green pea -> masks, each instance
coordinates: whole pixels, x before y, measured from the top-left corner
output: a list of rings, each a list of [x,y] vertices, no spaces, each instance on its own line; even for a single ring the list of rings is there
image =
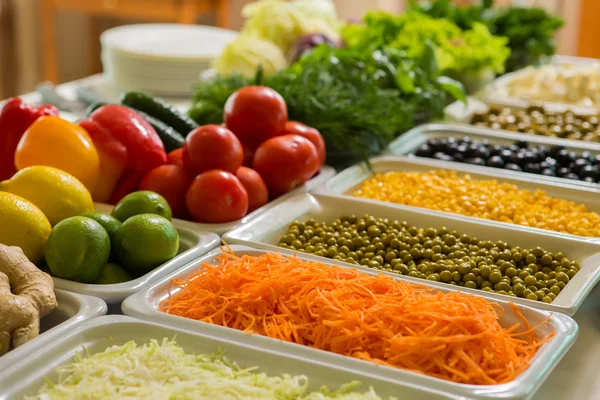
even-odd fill
[[[537,295],[533,293],[529,293],[526,297],[526,299],[531,300],[537,301],[538,300],[538,296]]]
[[[502,279],[502,274],[498,271],[494,271],[489,274],[489,279],[492,283],[496,283],[501,281],[500,280]]]
[[[461,282],[462,277],[460,273],[458,271],[454,271],[453,273],[452,271],[452,280],[457,283]]]
[[[420,275],[418,271],[414,270],[411,271],[407,274],[412,277],[419,277],[419,275]]]
[[[440,280],[447,283],[451,281],[452,279],[452,273],[448,270],[443,270],[445,271],[441,271],[439,275],[440,275]]]
[[[483,287],[481,290],[488,292],[493,292],[493,289],[490,287]]]
[[[561,272],[556,275],[556,280],[565,284],[569,282],[569,277],[566,273],[562,272]]]
[[[531,285],[535,285],[536,281],[537,281],[535,277],[533,276],[528,276],[524,279],[524,283],[528,286]]]
[[[544,273],[540,271],[540,272],[535,273],[534,275],[535,279],[539,280],[543,280],[545,277]]]
[[[518,296],[522,295],[526,288],[525,285],[518,283],[517,284],[513,286],[513,292]]]
[[[484,278],[488,278],[490,274],[492,271],[490,267],[486,265],[483,266],[479,268],[481,276]]]
[[[376,268],[381,266],[382,265],[378,263],[378,262],[374,260],[370,260],[367,265],[368,267],[372,268]]]
[[[439,281],[440,279],[439,275],[435,273],[433,273],[427,276],[428,281],[429,280],[434,281]]]
[[[477,288],[477,284],[473,281],[466,281],[465,283],[464,281],[464,286],[468,288],[475,289]]]
[[[471,281],[475,281],[476,277],[473,273],[468,273],[463,276],[463,281],[466,282]]]
[[[480,286],[482,289],[486,288],[490,288],[490,290],[493,286],[493,284],[489,281],[485,281],[481,283]]]
[[[578,271],[574,269],[569,269],[567,273],[568,277],[571,279],[575,276]]]
[[[537,261],[536,255],[530,254],[525,258],[527,264],[535,264]]]
[[[409,253],[415,260],[419,259],[421,256],[421,251],[419,249],[415,248],[414,248],[410,250]]]
[[[376,226],[372,225],[368,227],[367,232],[369,236],[370,237],[372,238],[377,237],[381,235],[381,230]]]

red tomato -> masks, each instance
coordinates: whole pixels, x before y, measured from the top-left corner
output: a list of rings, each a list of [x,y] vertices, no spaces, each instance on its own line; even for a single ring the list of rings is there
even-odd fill
[[[319,170],[319,157],[315,146],[307,139],[298,135],[285,135],[273,138],[266,141],[258,148],[255,154],[253,164],[254,169],[259,173],[265,182],[268,188],[270,197],[273,198],[290,191],[306,182],[309,179]]]
[[[186,195],[186,205],[189,213],[195,221],[206,223],[221,223],[234,221],[239,219],[246,215],[248,208],[248,193],[238,178],[234,175],[226,171],[218,170],[210,170],[199,175],[194,179]]]
[[[244,157],[242,146],[239,140],[229,129],[215,125],[206,125],[195,129],[187,136],[183,149],[183,164],[186,169],[194,174],[198,174],[209,170],[216,169],[224,170],[234,174],[241,165]]]
[[[181,167],[183,167],[183,162],[182,158],[183,154],[183,148],[179,148],[168,153],[167,158],[167,164],[177,165]]]
[[[236,173],[236,176],[244,186],[248,194],[248,213],[268,203],[268,190],[261,176],[253,169],[241,166]]]
[[[192,178],[184,170],[181,166],[175,165],[163,165],[148,172],[143,178],[138,188],[140,190],[147,190],[155,192],[163,196],[169,204],[175,217],[181,218],[186,216],[185,196],[192,182]]]
[[[227,127],[233,131],[240,141],[255,149],[263,142],[271,138],[282,134],[288,117],[287,107],[284,100],[281,95],[271,88],[260,86],[248,86],[238,90],[229,97],[224,108],[224,119]]]
[[[242,143],[243,150],[244,156],[242,164],[244,166],[251,168],[252,166],[255,150]]]
[[[308,126],[299,122],[292,121],[288,121],[285,125],[284,134],[294,134],[302,136],[306,138],[311,141],[316,148],[319,156],[320,167],[325,164],[326,154],[326,148],[325,143],[320,132],[316,129]]]

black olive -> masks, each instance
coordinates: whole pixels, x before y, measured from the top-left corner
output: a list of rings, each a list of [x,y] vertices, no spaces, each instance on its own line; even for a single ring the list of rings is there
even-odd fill
[[[570,169],[565,167],[562,167],[557,170],[556,174],[561,177],[565,177],[571,173],[571,171]]]
[[[598,156],[597,154],[594,158],[595,161],[593,162],[596,164],[600,164],[600,153]]]
[[[463,136],[462,143],[468,144],[472,141],[471,140],[469,137],[465,136],[464,138]]]
[[[447,144],[457,144],[457,142],[456,138],[452,137],[448,137],[450,138],[447,138]]]
[[[504,169],[506,169],[514,171],[522,171],[522,168],[518,165],[513,163],[509,163],[504,166]]]
[[[490,153],[488,149],[484,147],[480,147],[475,151],[474,156],[477,157],[482,158],[485,160],[489,158],[490,157]]]
[[[476,154],[480,147],[479,144],[475,143],[471,143],[468,147],[467,154],[471,157],[476,157]]]
[[[452,161],[454,160],[453,157],[442,152],[436,152],[433,157],[434,158],[439,160],[448,161]]]
[[[495,145],[490,146],[489,150],[491,155],[499,155],[501,152],[505,147],[505,146],[497,144],[493,144]]]
[[[465,160],[465,163],[476,165],[484,166],[486,165],[485,160],[479,157],[472,157],[474,158],[469,158]]]
[[[495,155],[491,157],[490,157],[487,163],[487,166],[491,167],[502,168],[504,165],[504,161],[501,156]]]
[[[469,146],[462,144],[458,146],[456,150],[456,153],[459,153],[465,156],[466,156],[468,151],[468,147]]]
[[[519,165],[523,166],[527,163],[531,162],[531,158],[524,152],[519,152],[514,155],[511,161],[516,164]]]
[[[600,168],[597,166],[585,165],[587,166],[582,167],[578,174],[582,178],[590,177],[591,178],[595,180],[597,180],[600,176]]]
[[[557,166],[557,162],[554,158],[548,157],[542,162],[549,165],[554,168],[555,167]]]
[[[540,169],[540,164],[536,163],[527,163],[528,164],[525,164],[523,169],[526,173],[527,172],[538,174],[540,172],[541,168]]]
[[[431,157],[433,153],[433,150],[429,144],[425,143],[418,148],[415,154],[418,156],[423,157]]]
[[[441,144],[440,139],[436,138],[433,138],[429,140],[428,143],[430,147],[434,152],[440,150],[441,148]]]
[[[581,158],[582,158],[586,159],[592,163],[595,161],[594,155],[590,152],[589,151],[585,151],[581,154]]]
[[[581,158],[579,158],[574,161],[572,169],[575,173],[579,173],[579,172],[582,168],[586,166],[590,166],[591,164],[587,159]]]
[[[589,183],[595,183],[598,181],[591,177],[586,177],[581,180]]]
[[[501,149],[500,155],[506,163],[509,159],[510,161],[514,155],[514,153],[509,149],[503,149],[502,151]]]
[[[515,144],[513,144],[508,147],[511,151],[516,152],[520,152],[518,151],[522,148]]]
[[[567,149],[562,149],[555,155],[555,159],[562,165],[567,165],[571,162],[573,161]]]
[[[554,171],[553,169],[545,168],[543,169],[542,169],[540,173],[541,175],[552,176],[556,176]]]
[[[445,147],[444,152],[448,154],[452,154],[452,153],[456,152],[457,148],[458,148],[458,144],[454,143],[448,143]],[[451,139],[453,139],[452,137]]]
[[[456,153],[452,154],[454,161],[459,162],[464,162],[465,158],[464,154],[459,153]]]
[[[573,173],[570,173],[566,175],[563,177],[569,179],[574,180],[579,180],[579,176],[577,174]]]

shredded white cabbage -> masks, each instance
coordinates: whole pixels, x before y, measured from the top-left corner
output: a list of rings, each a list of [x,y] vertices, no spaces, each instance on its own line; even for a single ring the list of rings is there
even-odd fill
[[[215,355],[200,355],[188,354],[172,340],[163,339],[161,343],[154,340],[139,346],[133,340],[121,346],[115,345],[100,353],[84,357],[78,353],[72,363],[57,368],[58,382],[54,383],[47,380],[34,397],[26,397],[27,400],[78,399],[84,400],[101,399],[197,399],[226,400],[230,399],[319,400],[326,399],[349,400],[381,400],[372,388],[365,393],[353,392],[358,383],[352,382],[333,392],[323,388],[317,392],[307,393],[308,381],[305,376],[292,376],[285,374],[278,377],[269,377],[265,373],[255,372],[256,368],[242,369],[219,354]]]

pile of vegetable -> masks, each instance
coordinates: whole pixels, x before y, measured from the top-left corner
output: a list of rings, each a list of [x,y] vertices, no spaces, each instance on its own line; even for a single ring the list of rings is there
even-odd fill
[[[470,29],[480,23],[486,25],[494,36],[506,37],[511,53],[505,64],[506,72],[514,71],[529,65],[536,64],[545,57],[553,55],[556,49],[554,34],[563,26],[564,22],[561,18],[552,15],[542,7],[528,6],[509,6],[493,8],[493,0],[483,0],[478,4],[467,6],[458,6],[451,0],[417,1],[411,0],[411,9],[437,18],[452,21],[462,29]]]
[[[40,319],[49,314],[56,309],[57,305],[52,278],[29,261],[20,248],[0,244],[0,356],[17,347],[21,346],[39,335],[40,327]]]
[[[503,73],[505,61],[509,55],[510,51],[506,46],[507,38],[493,36],[485,25],[475,22],[471,28],[463,30],[451,21],[443,19],[435,19],[421,13],[409,11],[397,16],[381,11],[372,11],[365,14],[363,25],[348,25],[344,28],[343,37],[349,48],[360,51],[370,52],[374,49],[395,49],[405,51],[409,58],[418,59],[423,52],[427,41],[431,41],[435,46],[436,57],[439,64],[441,73],[449,75],[459,79],[466,85],[477,79],[479,74],[486,74],[493,78],[495,73]]]
[[[469,384],[496,384],[510,381],[524,371],[539,347],[551,337],[538,338],[518,309],[513,306],[525,329],[518,332],[519,324],[508,328],[502,326],[493,304],[482,298],[456,292],[442,293],[383,276],[368,275],[354,270],[269,253],[255,257],[246,255],[239,257],[224,253],[218,266],[203,264],[201,269],[185,279],[175,279],[173,283],[181,289],[160,304],[159,309],[166,313],[224,326],[386,365],[414,371],[454,382]]]
[[[436,159],[497,168],[546,176],[558,177],[592,183],[600,183],[600,155],[595,155],[588,151],[578,154],[560,145],[548,146],[528,143],[530,142],[523,140],[515,141],[509,145],[491,144],[486,140],[473,140],[468,137],[455,137],[451,136],[446,138],[431,138],[414,151],[417,156]]]
[[[84,348],[85,356],[77,353],[72,363],[57,368],[58,378],[56,382],[46,381],[35,396],[26,396],[28,400],[38,399],[43,400],[83,398],[90,399],[120,398],[153,399],[212,399],[216,397],[226,399],[316,400],[325,399],[350,400],[380,400],[381,398],[371,389],[363,393],[355,392],[358,382],[350,383],[333,392],[324,387],[315,392],[308,392],[308,379],[304,376],[292,376],[288,374],[277,376],[269,376],[263,372],[256,372],[257,367],[243,368],[225,358],[222,353],[210,355],[188,353],[174,341],[165,338],[160,343],[154,339],[142,344],[130,341],[121,346],[114,345],[101,352],[91,355]]]
[[[460,174],[452,170],[439,169],[426,172],[390,172],[377,174],[361,183],[352,195],[359,197],[430,209],[543,229],[588,237],[600,237],[600,214],[588,210],[584,204],[550,196],[541,190],[529,191],[510,183],[490,179],[486,180],[473,179],[469,174]]]
[[[301,122],[318,130],[322,135],[327,147],[327,164],[340,168],[380,152],[393,139],[413,126],[416,122],[442,116],[448,97],[465,98],[461,85],[449,78],[439,75],[433,48],[428,45],[421,58],[416,61],[406,58],[401,52],[393,50],[378,50],[371,52],[359,52],[348,49],[336,49],[323,45],[312,51],[288,68],[272,76],[265,77],[259,71],[253,80],[239,75],[217,76],[214,81],[199,84],[194,99],[194,104],[188,113],[198,124],[220,124],[223,120],[223,108],[229,96],[242,87],[259,84],[273,88],[284,98],[290,119]]]
[[[589,142],[600,142],[600,116],[597,111],[589,110],[582,112],[571,109],[559,111],[549,109],[541,102],[537,101],[532,103],[525,109],[514,109],[497,105],[490,105],[486,112],[475,112],[470,121],[472,125],[537,135]]]
[[[530,101],[542,101],[597,108],[600,106],[600,63],[595,62],[587,64],[551,64],[538,67],[528,67],[517,73],[509,80],[503,84],[491,85],[488,89],[487,96],[498,98],[515,98]]]
[[[539,247],[526,249],[517,246],[513,247],[504,241],[493,242],[476,238],[444,227],[440,229],[411,226],[406,222],[365,215],[361,217],[345,216],[328,223],[311,219],[305,222],[295,221],[289,226],[287,232],[279,240],[279,246],[297,251],[360,265],[375,269],[458,286],[551,303],[580,269],[578,262],[568,259],[562,252],[552,253]]]
[[[239,36],[226,47],[215,63],[215,68],[219,74],[226,76],[236,73],[250,78],[254,76],[258,67],[262,66],[265,75],[271,75],[285,68],[305,50],[316,44],[325,43],[336,45],[340,38],[339,31],[342,25],[337,18],[334,4],[329,0],[260,0],[243,6],[242,15],[246,20]]]

